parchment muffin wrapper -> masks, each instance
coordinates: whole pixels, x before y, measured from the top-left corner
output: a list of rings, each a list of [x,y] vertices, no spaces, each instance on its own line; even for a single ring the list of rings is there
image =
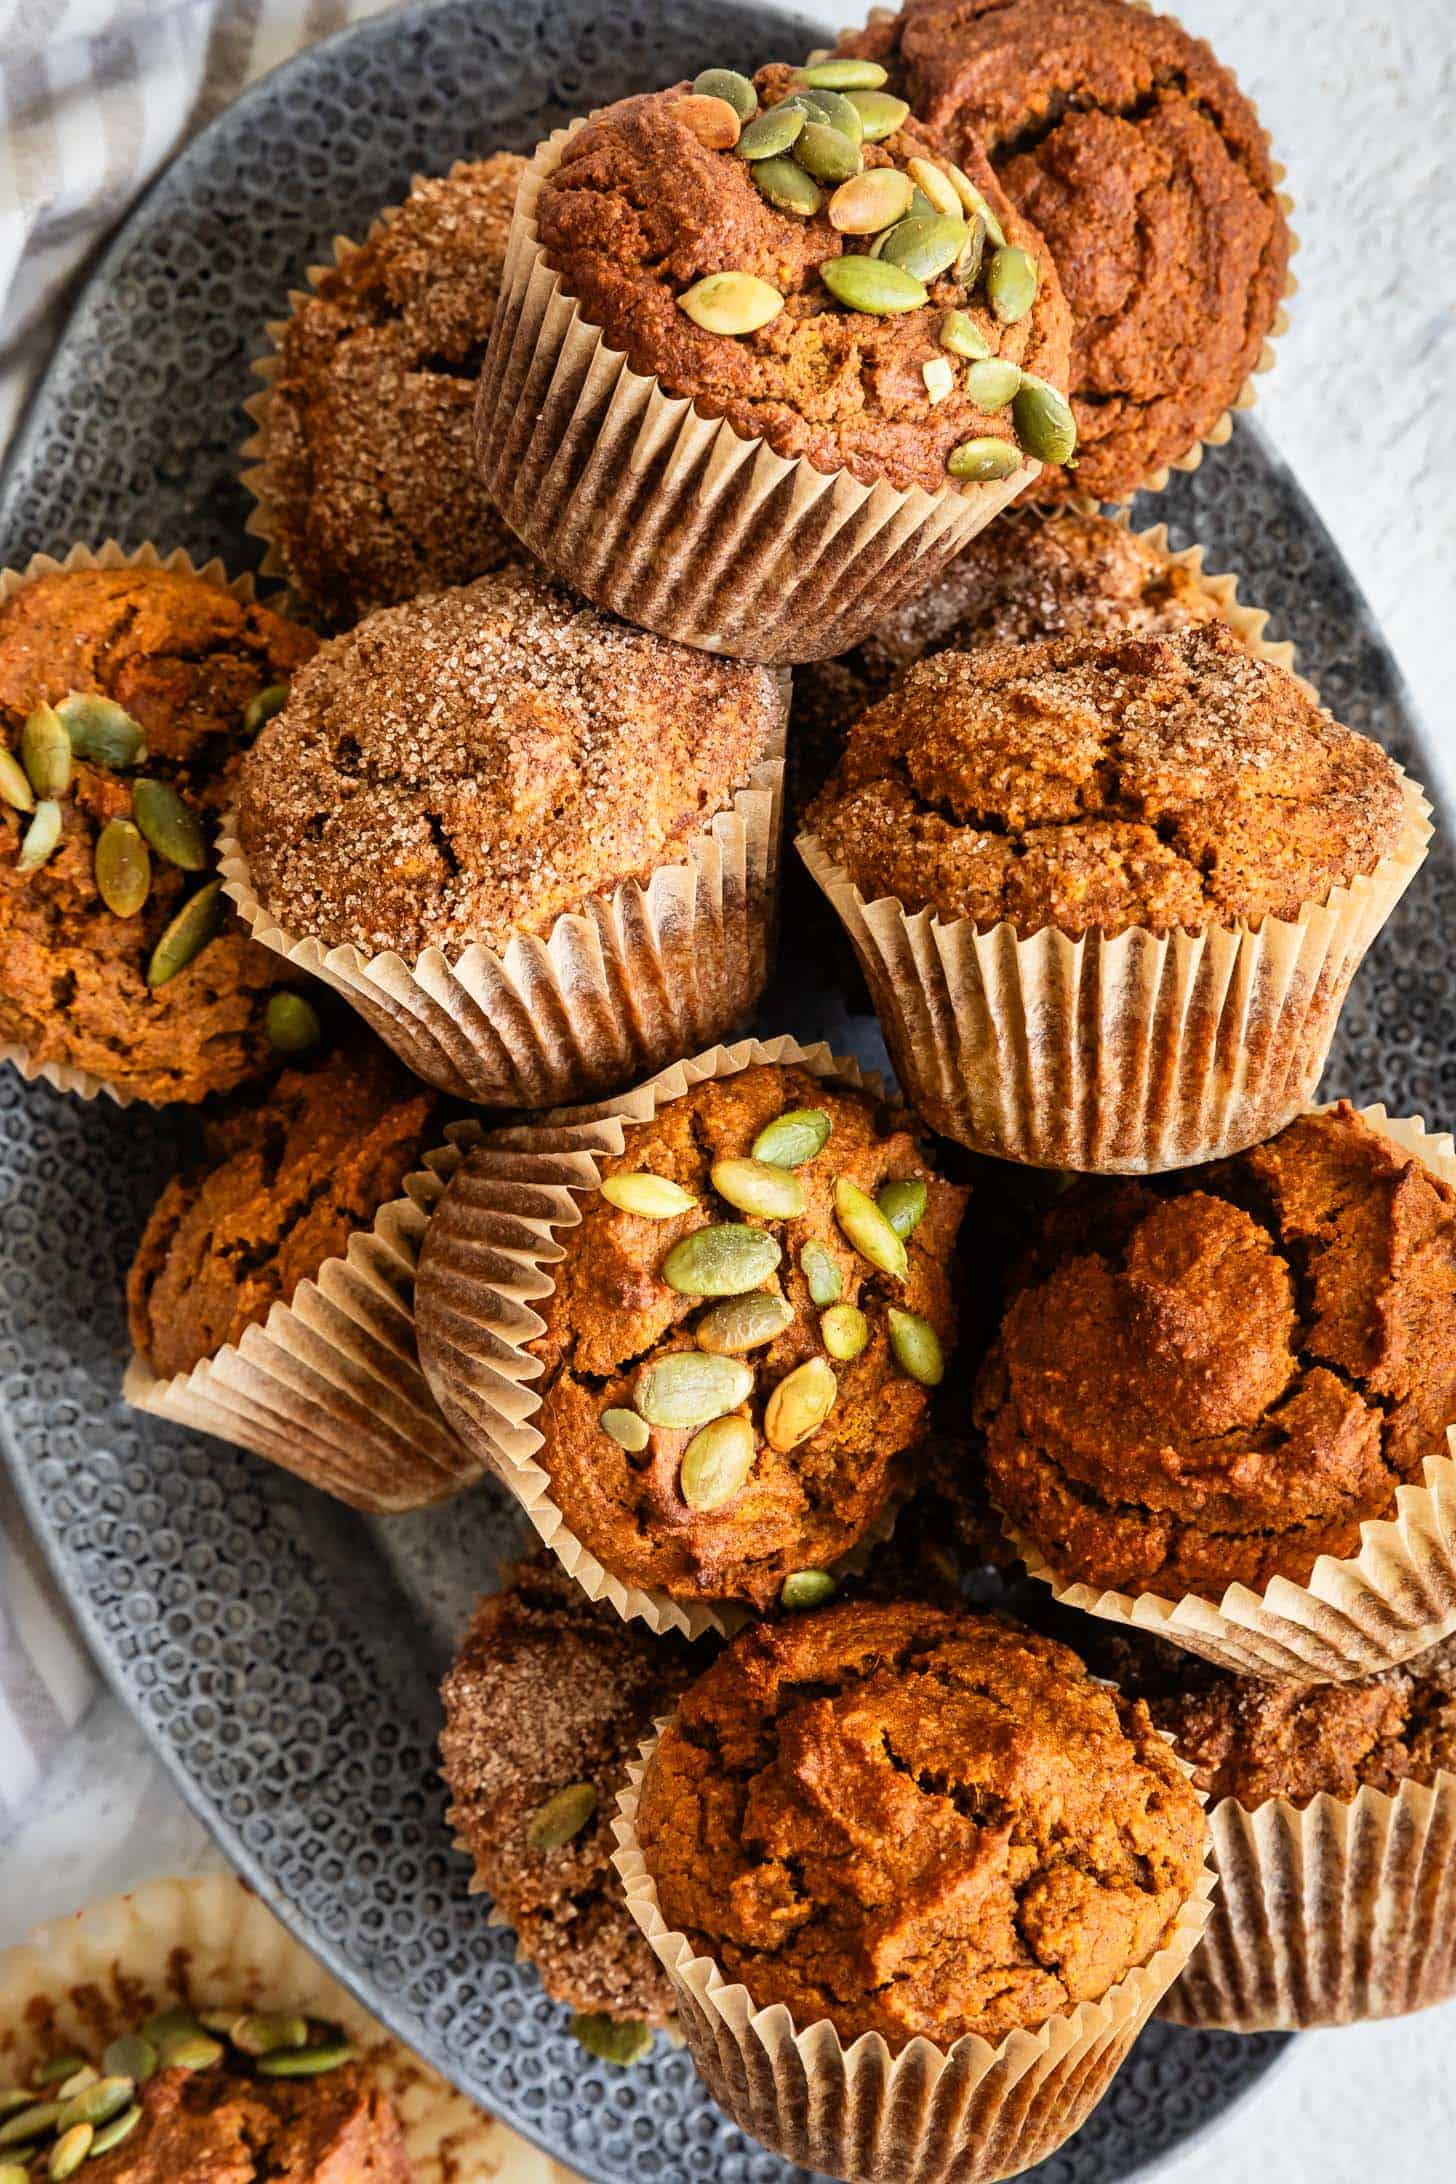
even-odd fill
[[[869,2032],[847,2045],[827,2018],[800,2027],[782,2003],[757,2009],[746,1987],[729,1981],[713,1958],[696,1954],[687,1936],[668,1927],[635,1830],[641,1784],[666,1720],[632,1766],[618,1802],[615,1862],[631,1912],[676,1989],[681,2025],[695,2066],[716,2101],[742,2129],[784,2158],[855,2184],[986,2184],[1018,2173],[1055,2152],[1087,2120],[1168,1988],[1185,1967],[1203,1932],[1216,1879],[1207,1862],[1165,1945],[1100,1998],[1008,2036],[997,2047],[975,2035],[944,2048],[920,2036],[894,2054],[881,2034]]]
[[[450,1177],[483,1132],[468,1120],[449,1127],[446,1144],[424,1155],[422,1168],[404,1179],[403,1195],[382,1204],[371,1224],[351,1233],[342,1256],[332,1256],[242,1334],[184,1373],[162,1378],[135,1352],[124,1375],[122,1394],[134,1407],[248,1449],[357,1509],[389,1516],[441,1502],[482,1477],[485,1467],[462,1446],[439,1412],[420,1366],[415,1338],[414,1282],[425,1226]]]
[[[1006,480],[927,491],[863,483],[846,470],[830,474],[697,412],[690,397],[668,397],[656,377],[638,373],[586,317],[544,260],[536,225],[537,198],[583,116],[540,144],[519,185],[502,289],[476,403],[476,442],[479,473],[508,525],[533,555],[590,599],[644,628],[704,649],[779,667],[843,652],[922,586],[1029,483],[1040,467],[1031,457]]]
[[[655,868],[645,883],[629,879],[557,918],[544,936],[515,932],[502,952],[476,941],[454,959],[432,946],[410,962],[393,950],[370,955],[351,944],[332,946],[285,930],[256,893],[233,813],[224,818],[218,848],[224,887],[254,938],[339,992],[416,1074],[441,1091],[488,1107],[537,1108],[615,1091],[639,1076],[743,1027],[767,981],[776,929],[788,678],[781,678],[781,715],[744,787],[703,828]]]
[[[573,2184],[568,2172],[465,2099],[400,2044],[319,1966],[236,1877],[219,1874],[190,1879],[158,1879],[47,1924],[0,1954],[0,2083],[20,2082],[51,2053],[73,2048],[98,2058],[102,2047],[150,2013],[182,2003],[264,2011],[297,2010],[341,2026],[396,2109],[418,2184],[459,2184],[464,2177],[489,2177],[493,2184]]]
[[[943,920],[930,909],[910,914],[891,896],[869,902],[815,834],[799,834],[798,853],[841,919],[863,971],[900,1081],[931,1128],[984,1154],[1033,1166],[1100,1173],[1146,1174],[1223,1158],[1271,1136],[1306,1107],[1315,1091],[1353,974],[1425,858],[1432,832],[1425,793],[1401,772],[1404,818],[1396,846],[1369,872],[1303,906],[1298,917],[1159,934],[1143,927],[1073,938],[1050,927],[1023,938],[1008,920],[983,930],[970,918]]]
[[[545,1441],[533,1418],[542,1401],[531,1385],[543,1368],[529,1346],[545,1329],[537,1305],[552,1293],[567,1248],[557,1235],[580,1224],[583,1200],[598,1187],[601,1160],[626,1150],[632,1130],[696,1086],[762,1063],[802,1067],[814,1075],[879,1096],[880,1082],[821,1043],[805,1045],[785,1036],[720,1045],[679,1063],[621,1097],[529,1124],[492,1131],[463,1161],[433,1218],[418,1283],[420,1357],[439,1409],[466,1447],[512,1493],[540,1537],[591,1600],[608,1601],[625,1620],[640,1620],[656,1633],[727,1634],[749,1620],[749,1610],[735,1603],[712,1604],[633,1584],[611,1571],[571,1530],[551,1493],[550,1473],[536,1458]],[[892,1527],[902,1495],[892,1501],[855,1548],[832,1565],[836,1575],[858,1570]]]
[[[1062,1579],[1036,1544],[1009,1521],[1002,1527],[1032,1577],[1047,1585],[1059,1604],[1161,1637],[1238,1674],[1291,1679],[1308,1683],[1356,1680],[1400,1665],[1456,1630],[1456,1430],[1453,1425],[1444,1451],[1425,1457],[1422,1483],[1399,1486],[1393,1516],[1362,1524],[1360,1554],[1350,1558],[1320,1557],[1305,1584],[1278,1576],[1260,1593],[1240,1584],[1230,1585],[1217,1602],[1190,1593],[1175,1601],[1150,1591],[1135,1595]],[[1419,1118],[1393,1118],[1378,1104],[1358,1110],[1366,1124],[1456,1187],[1456,1152],[1450,1133],[1430,1134]]]

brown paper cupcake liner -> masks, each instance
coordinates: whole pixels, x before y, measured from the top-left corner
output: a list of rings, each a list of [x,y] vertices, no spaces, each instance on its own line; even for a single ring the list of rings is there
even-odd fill
[[[1015,2031],[997,2046],[969,2035],[945,2049],[919,2037],[895,2055],[879,2033],[866,2034],[846,2047],[828,2019],[799,2028],[783,2004],[756,2010],[750,1995],[667,1925],[638,1843],[635,1826],[642,1777],[657,1737],[647,1740],[619,1798],[614,1859],[631,1912],[675,1987],[689,2053],[713,2097],[742,2129],[785,2158],[856,2184],[993,2184],[1049,2156],[1086,2121],[1167,1989],[1195,1950],[1207,1920],[1214,1875],[1206,1865],[1165,1946],[1095,2002],[1052,2017],[1034,2031]]]
[[[1026,939],[1007,921],[983,931],[970,918],[942,921],[932,910],[908,914],[894,897],[869,902],[812,833],[798,836],[798,852],[843,922],[865,975],[900,1081],[933,1129],[986,1154],[1039,1167],[1106,1173],[1148,1173],[1222,1158],[1272,1135],[1307,1105],[1319,1080],[1351,978],[1422,862],[1431,837],[1430,806],[1419,786],[1401,774],[1406,818],[1396,848],[1373,869],[1305,907],[1297,918],[1158,935],[1144,928],[1072,938],[1049,927]]]
[[[585,317],[541,255],[534,216],[540,190],[581,119],[539,145],[519,188],[500,298],[478,396],[476,435],[480,474],[508,525],[538,559],[589,598],[641,627],[691,645],[775,666],[842,653],[923,586],[1037,474],[1031,458],[1007,480],[929,491],[863,483],[846,470],[830,474],[697,412],[690,398],[668,398],[656,378],[638,373]]]
[[[1203,1940],[1161,2006],[1160,2015],[1180,2024],[1245,2032],[1341,2025],[1414,2012],[1456,1997],[1456,1775],[1442,1771],[1431,1786],[1407,1780],[1393,1797],[1366,1786],[1350,1801],[1321,1794],[1302,1809],[1279,1797],[1248,1811],[1233,1798],[1221,1801],[1210,1814],[1212,1856],[1220,1884]]]
[[[266,1316],[188,1372],[163,1380],[135,1353],[124,1375],[122,1395],[135,1407],[253,1451],[355,1508],[388,1516],[439,1502],[480,1478],[484,1468],[460,1444],[441,1415],[420,1368],[415,1340],[414,1285],[420,1247],[430,1214],[464,1155],[481,1137],[479,1124],[452,1125],[446,1145],[426,1155],[423,1168],[405,1179],[403,1196],[383,1204],[370,1227],[353,1232],[343,1256],[331,1257]]]
[[[1359,1555],[1341,1559],[1321,1555],[1306,1583],[1276,1577],[1262,1593],[1232,1584],[1217,1603],[1189,1593],[1176,1602],[1149,1591],[1138,1595],[1062,1580],[1037,1547],[1009,1523],[1003,1529],[1033,1577],[1046,1584],[1059,1604],[1165,1638],[1235,1673],[1316,1682],[1355,1680],[1397,1666],[1456,1630],[1456,1430],[1455,1425],[1447,1434],[1447,1449],[1424,1459],[1424,1484],[1398,1487],[1394,1517],[1363,1523]],[[1456,1186],[1456,1154],[1450,1134],[1429,1134],[1419,1118],[1391,1119],[1381,1104],[1359,1110],[1364,1122],[1419,1159],[1441,1179]]]
[[[418,2184],[460,2184],[464,2178],[490,2178],[493,2184],[574,2184],[570,2173],[473,2105],[404,2048],[305,1952],[237,1878],[221,1874],[186,1880],[160,1879],[46,1925],[0,1955],[0,2083],[21,2082],[49,2055],[68,2048],[94,2054],[145,2016],[178,2003],[267,2011],[298,2010],[341,2026],[395,2107]]]
[[[538,1534],[591,1600],[607,1600],[625,1620],[641,1620],[658,1635],[675,1630],[691,1638],[741,1627],[747,1611],[679,1600],[659,1588],[639,1588],[616,1576],[572,1533],[551,1496],[549,1474],[535,1459],[544,1437],[531,1421],[541,1402],[530,1386],[542,1364],[528,1347],[545,1326],[534,1306],[554,1290],[553,1269],[566,1255],[556,1232],[580,1224],[580,1198],[599,1184],[599,1159],[624,1151],[630,1130],[697,1085],[764,1062],[798,1066],[851,1087],[879,1088],[853,1061],[834,1057],[826,1046],[780,1037],[719,1046],[672,1066],[626,1095],[546,1121],[495,1131],[474,1150],[431,1227],[429,1259],[421,1274],[422,1318],[420,1352],[427,1379],[444,1415],[469,1449],[480,1454],[521,1506]],[[866,1551],[883,1532],[877,1528],[861,1547]],[[835,1567],[854,1567],[853,1555]]]

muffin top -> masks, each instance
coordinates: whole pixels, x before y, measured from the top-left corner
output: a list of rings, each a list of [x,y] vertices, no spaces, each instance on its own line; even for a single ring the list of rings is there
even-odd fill
[[[471,440],[475,385],[497,303],[515,195],[525,161],[513,153],[457,165],[447,177],[417,179],[403,205],[393,209],[296,305],[279,338],[279,366],[273,379],[260,487],[273,513],[271,526],[296,591],[323,624],[342,628],[377,607],[475,578],[522,554],[475,475]]]
[[[970,143],[982,147],[1010,197],[1043,234],[1073,313],[1071,388],[1079,432],[1075,474],[1043,473],[1034,490],[1070,485],[1101,500],[1125,500],[1147,478],[1192,447],[1232,404],[1259,357],[1284,293],[1291,243],[1265,133],[1252,106],[1207,46],[1173,20],[1119,0],[907,0],[899,16],[841,40],[842,51],[873,56],[958,159]]]
[[[945,652],[917,663],[853,728],[839,769],[804,821],[867,899],[896,897],[910,914],[928,908],[944,919],[972,918],[983,930],[1007,920],[1023,938],[1051,925],[1071,935],[1141,926],[1156,932],[1298,916],[1301,907],[1376,866],[1400,839],[1406,807],[1396,766],[1376,744],[1333,721],[1285,670],[1250,655],[1227,626],[1218,621],[1170,635],[1087,634],[975,653]]]
[[[590,1602],[549,1553],[542,1552],[512,1571],[506,1591],[479,1602],[441,1692],[446,1724],[440,1735],[444,1774],[452,1800],[447,1819],[474,1863],[476,1884],[491,1895],[554,2000],[621,2020],[663,2024],[674,2011],[672,1988],[631,1916],[611,1861],[614,1840],[611,1823],[628,1764],[704,1658],[681,1641],[657,1637]]]
[[[193,1100],[234,1087],[263,1068],[271,1053],[263,1022],[267,992],[291,976],[279,959],[251,942],[220,899],[211,865],[212,838],[233,766],[255,728],[260,696],[276,693],[316,647],[312,634],[198,576],[164,568],[55,571],[23,584],[0,604],[0,748],[6,755],[0,798],[0,1040],[16,1043],[34,1060],[88,1070],[119,1090],[149,1101]],[[189,913],[191,955],[175,933],[159,959],[157,944],[197,895],[204,897]]]
[[[674,857],[742,788],[779,733],[783,700],[769,671],[672,644],[602,614],[538,575],[519,568],[379,612],[322,648],[249,754],[241,773],[238,822],[256,893],[293,934],[413,956],[434,945],[454,955],[476,940],[501,950],[515,933],[547,934],[558,916]]]
[[[207,1121],[205,1160],[169,1181],[149,1220],[128,1276],[127,1295],[132,1344],[162,1378],[184,1373],[265,1319],[274,1302],[290,1300],[300,1280],[315,1277],[326,1259],[344,1254],[351,1233],[368,1226],[441,1137],[443,1103],[368,1035],[358,1034],[314,1065],[286,1068],[263,1096],[238,1099]]]
[[[806,117],[805,128],[836,136],[845,174],[885,172],[882,213],[859,214],[834,181],[818,186],[797,162],[819,139],[809,135],[770,163],[739,151],[734,110],[717,100],[726,143],[699,117],[703,101],[686,85],[611,105],[577,131],[540,191],[536,218],[545,257],[588,320],[640,371],[748,438],[764,437],[777,454],[863,480],[935,492],[957,482],[947,469],[953,450],[969,441],[998,445],[969,477],[1006,477],[1033,443],[1021,405],[1004,406],[1016,384],[977,397],[974,365],[997,357],[1057,389],[1065,388],[1070,322],[1047,251],[1006,197],[975,147],[965,149],[958,187],[937,139],[909,118],[881,140],[854,144],[823,118],[858,112],[843,96]],[[883,217],[879,233],[909,215],[922,225],[882,248],[905,259],[898,280],[920,267],[896,303],[860,309],[831,290],[842,258],[868,254],[877,232],[852,232],[837,221]],[[738,332],[719,330],[726,296],[697,285],[724,274],[749,277],[748,296],[773,317]],[[992,309],[986,285],[1000,241],[1036,264],[1016,264],[1029,278],[1024,294]],[[754,78],[761,108],[748,127],[805,89],[791,68],[773,65]],[[912,203],[912,161],[929,164],[930,195]],[[954,347],[942,340],[951,311],[963,314]],[[785,180],[805,209],[785,209]]]
[[[1064,1578],[1177,1598],[1189,1590],[1215,1598],[1234,1581],[1262,1589],[1276,1574],[1304,1583],[1320,1554],[1356,1554],[1363,1522],[1391,1514],[1399,1484],[1420,1479],[1424,1457],[1444,1450],[1446,1427],[1456,1421],[1456,1191],[1344,1104],[1299,1118],[1269,1142],[1225,1162],[1144,1183],[1080,1182],[1048,1217],[981,1375],[975,1401],[995,1500]]]
[[[700,1085],[626,1132],[626,1151],[602,1162],[602,1189],[585,1200],[579,1226],[559,1233],[566,1252],[549,1298],[537,1304],[546,1328],[529,1347],[542,1360],[539,1461],[567,1527],[620,1580],[687,1599],[770,1603],[791,1572],[820,1568],[851,1549],[882,1515],[901,1478],[900,1456],[923,1434],[931,1376],[938,1377],[955,1330],[951,1263],[966,1193],[934,1175],[903,1113],[795,1067],[760,1065]],[[666,1180],[665,1214],[636,1212],[646,1178]],[[874,1203],[890,1183],[897,1220],[915,1223],[901,1240]],[[787,1150],[801,1159],[793,1169],[764,1161]],[[881,1256],[878,1265],[852,1239],[846,1222]],[[779,1145],[790,1126],[805,1142]],[[781,1116],[814,1118],[781,1128]]]
[[[747,1988],[756,2007],[785,2003],[799,2028],[828,2017],[844,2041],[875,2030],[895,2049],[920,2034],[944,2046],[973,2033],[993,2042],[1102,1995],[1165,1944],[1199,1877],[1204,1826],[1200,1805],[1142,1705],[1095,1684],[1069,1649],[998,1620],[908,1604],[857,1603],[745,1632],[684,1695],[644,1775],[637,1831],[666,1922]]]

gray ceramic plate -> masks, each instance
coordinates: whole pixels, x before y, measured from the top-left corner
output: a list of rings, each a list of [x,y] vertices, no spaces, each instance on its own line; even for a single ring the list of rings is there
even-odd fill
[[[793,2172],[736,2134],[701,2094],[685,2057],[660,2042],[651,2063],[624,2074],[591,2065],[466,1885],[465,1863],[448,1848],[435,1769],[436,1682],[471,1601],[517,1544],[516,1524],[485,1489],[446,1511],[390,1524],[367,1524],[252,1458],[132,1415],[117,1400],[126,1343],[120,1289],[134,1240],[176,1152],[174,1119],[67,1100],[0,1076],[0,1387],[5,1449],[27,1507],[97,1653],[187,1796],[240,1869],[303,1939],[393,2027],[480,2100],[594,2179],[788,2184]],[[449,0],[380,17],[283,68],[228,111],[153,188],[90,280],[13,453],[0,501],[0,556],[7,562],[113,534],[250,563],[236,453],[261,324],[338,231],[357,235],[417,170],[536,138],[583,106],[705,66],[805,51],[814,31],[748,5]],[[1421,771],[1419,744],[1398,676],[1345,569],[1289,476],[1243,421],[1230,444],[1139,515],[1207,543],[1213,568],[1235,568],[1339,713]],[[1435,908],[1454,875],[1442,842],[1356,983],[1327,1086],[1443,1119],[1456,1112],[1456,999]],[[1169,2153],[1262,2076],[1281,2044],[1152,2027],[1089,2126],[1040,2173],[1057,2184],[1108,2184]],[[785,924],[800,937],[763,1014],[765,1027],[826,1036],[881,1064],[884,1051],[843,958],[805,907]]]

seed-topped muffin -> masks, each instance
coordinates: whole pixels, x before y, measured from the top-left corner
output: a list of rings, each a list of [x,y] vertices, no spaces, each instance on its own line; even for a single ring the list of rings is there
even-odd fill
[[[974,147],[984,153],[1009,196],[1044,237],[1074,316],[1071,386],[1078,440],[1076,469],[1039,478],[1036,493],[1072,486],[1101,500],[1122,500],[1206,435],[1236,400],[1275,325],[1286,286],[1291,242],[1265,133],[1252,106],[1208,47],[1172,19],[1122,0],[906,0],[899,15],[841,40],[842,52],[871,58],[959,160]]]
[[[382,217],[360,248],[349,250],[295,306],[279,337],[279,362],[266,398],[260,462],[250,479],[265,503],[264,525],[279,546],[293,587],[324,625],[343,628],[376,607],[471,580],[517,557],[519,550],[474,474],[470,433],[476,382],[498,297],[515,193],[526,162],[504,151],[415,182],[405,202]]]

